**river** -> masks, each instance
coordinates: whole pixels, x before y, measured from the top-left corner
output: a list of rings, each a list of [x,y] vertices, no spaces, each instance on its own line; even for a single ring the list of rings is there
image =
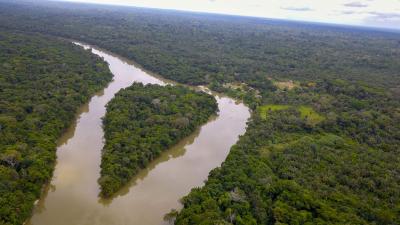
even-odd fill
[[[90,47],[93,53],[100,56],[107,62],[114,77],[113,81],[102,91],[93,96],[89,102],[81,107],[74,123],[59,140],[57,151],[57,161],[53,177],[45,192],[36,205],[31,218],[26,224],[31,225],[156,225],[165,224],[162,217],[172,209],[181,209],[179,199],[188,194],[193,187],[202,186],[210,171],[221,164],[225,159],[231,146],[237,142],[239,136],[245,132],[246,122],[250,116],[249,110],[245,105],[225,96],[214,94],[219,106],[219,113],[202,126],[198,130],[175,146],[165,152],[137,175],[111,199],[102,199],[98,196],[100,191],[97,181],[100,175],[101,150],[104,144],[101,118],[106,114],[105,106],[121,88],[126,88],[134,82],[148,83],[164,85],[170,82],[148,73],[132,62],[95,47]],[[87,49],[89,45],[77,44]]]

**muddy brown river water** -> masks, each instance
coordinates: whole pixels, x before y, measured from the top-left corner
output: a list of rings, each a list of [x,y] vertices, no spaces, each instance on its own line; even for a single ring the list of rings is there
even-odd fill
[[[244,105],[228,97],[214,94],[219,106],[219,113],[202,126],[194,133],[172,148],[166,151],[135,177],[111,199],[101,199],[98,195],[100,191],[97,181],[100,175],[101,150],[103,146],[103,134],[101,118],[105,115],[105,106],[121,88],[129,87],[133,82],[149,83],[164,85],[169,82],[150,74],[127,60],[102,50],[93,47],[91,52],[104,58],[114,76],[114,80],[102,91],[91,98],[90,102],[80,108],[75,122],[59,140],[57,152],[57,162],[52,180],[42,197],[35,207],[32,218],[26,223],[30,225],[156,225],[165,224],[162,217],[172,209],[181,209],[179,199],[188,194],[193,187],[202,186],[210,171],[221,164],[225,159],[231,146],[237,141],[239,136],[245,132],[246,122],[250,116],[249,109]],[[78,44],[88,49],[88,45]]]

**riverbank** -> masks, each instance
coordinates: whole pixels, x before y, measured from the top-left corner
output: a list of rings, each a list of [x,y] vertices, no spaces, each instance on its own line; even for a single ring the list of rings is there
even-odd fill
[[[103,131],[101,127],[101,119],[105,113],[105,105],[114,95],[121,88],[129,86],[134,82],[162,84],[166,82],[148,74],[130,63],[92,46],[82,45],[86,48],[91,47],[93,53],[104,58],[114,75],[114,81],[99,95],[95,95],[87,105],[88,110],[79,115],[75,128],[64,143],[58,147],[58,161],[50,187],[49,192],[44,195],[35,210],[31,220],[28,224],[97,224],[124,224],[128,223],[147,224],[162,224],[164,215],[174,208],[180,209],[179,199],[188,194],[193,187],[201,186],[211,170],[221,164],[225,159],[231,147],[245,131],[247,120],[250,116],[249,110],[245,105],[223,95],[214,95],[217,101],[219,109],[219,115],[211,119],[193,134],[162,154],[145,169],[137,175],[111,199],[105,200],[98,197],[100,191],[97,180],[100,175],[100,165]]]

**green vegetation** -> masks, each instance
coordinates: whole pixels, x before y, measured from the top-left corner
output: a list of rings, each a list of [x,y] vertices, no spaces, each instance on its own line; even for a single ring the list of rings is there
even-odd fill
[[[48,37],[39,35],[30,35],[0,30],[0,224],[22,224],[30,214],[34,201],[40,196],[43,185],[51,178],[55,160],[56,140],[72,121],[79,106],[88,100],[91,95],[105,86],[112,78],[107,65],[101,59],[73,44]]]
[[[276,111],[288,109],[291,106],[287,105],[278,105],[268,104],[270,105],[265,105],[261,106],[258,108],[260,113],[260,115],[262,119],[266,119],[269,113],[273,111]]]
[[[203,92],[196,92],[180,86],[166,86],[134,84],[130,87],[119,92],[107,105],[107,111],[104,121],[105,138],[106,142],[103,151],[101,167],[101,177],[99,181],[104,196],[109,196],[115,192],[130,180],[140,169],[145,168],[147,164],[155,158],[162,152],[193,132],[198,126],[206,122],[212,114],[216,112],[218,109],[215,99],[211,96]]]
[[[38,32],[75,39],[93,44],[138,62],[147,69],[179,82],[191,84],[213,84],[215,89],[222,89],[224,83],[243,82],[254,88],[264,88],[272,83],[267,79],[302,81],[321,80],[325,78],[358,81],[394,87],[400,84],[400,76],[395,76],[400,70],[400,36],[396,34],[361,29],[290,22],[285,21],[205,14],[181,13],[169,11],[134,8],[52,2],[39,2],[26,4],[21,2],[7,1],[2,3],[0,10],[1,27]]]
[[[227,159],[221,167],[212,171],[204,188],[196,188],[182,200],[184,208],[177,217],[176,224],[337,224],[400,224],[400,183],[398,177],[400,173],[400,155],[398,151],[400,142],[400,114],[397,110],[400,102],[393,96],[382,90],[369,87],[358,86],[342,81],[324,81],[311,88],[307,85],[286,92],[276,91],[263,99],[265,103],[270,102],[274,104],[260,106],[259,111],[268,111],[268,115],[259,113],[254,114],[246,133],[232,149]],[[306,104],[311,106],[290,107],[287,105],[299,105]]]
[[[177,216],[175,224],[400,224],[400,152],[400,38],[400,34],[363,29],[227,16],[194,14],[157,10],[103,6],[51,3],[25,3],[0,0],[0,27],[48,34],[75,39],[99,46],[136,61],[148,69],[171,79],[188,84],[204,84],[215,90],[243,99],[254,111],[246,133],[234,147],[221,167],[212,171],[204,187],[195,189],[183,200],[184,208]],[[8,151],[10,157],[3,159],[11,164],[20,157],[13,151]],[[277,110],[269,110],[265,105],[291,106]],[[128,177],[135,169],[123,170],[122,178]],[[274,82],[292,80],[294,85]],[[175,210],[165,218],[171,220],[176,214]],[[133,120],[123,120],[121,127]],[[110,177],[99,183],[107,183],[108,179],[120,180]],[[117,177],[121,177],[117,171],[111,171]],[[3,215],[8,215],[2,206]]]
[[[309,123],[314,125],[319,123],[323,121],[324,119],[324,117],[319,114],[315,112],[313,108],[308,106],[300,106],[299,109],[301,118],[304,119],[306,119]]]
[[[283,105],[269,104],[267,105],[259,106],[258,108],[260,115],[261,119],[267,119],[269,113],[273,112],[274,111],[286,110],[287,109],[292,108],[299,111],[300,113],[300,117],[301,119],[305,119],[308,123],[314,125],[319,123],[323,121],[324,119],[325,118],[313,110],[313,108],[308,106],[297,106]]]

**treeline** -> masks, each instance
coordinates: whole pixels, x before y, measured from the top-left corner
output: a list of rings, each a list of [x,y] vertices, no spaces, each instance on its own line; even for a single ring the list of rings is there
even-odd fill
[[[102,152],[101,175],[99,181],[102,196],[109,196],[113,194],[131,179],[139,170],[144,168],[163,151],[175,144],[183,138],[189,135],[202,124],[206,122],[212,114],[219,110],[214,97],[203,92],[197,92],[181,86],[174,86],[144,85],[136,83],[131,86],[118,92],[115,97],[107,105],[107,112],[103,120],[105,135],[105,145]]]
[[[75,39],[99,46],[136,61],[147,69],[179,82],[191,84],[212,84],[217,87],[225,83],[236,81],[253,85],[265,83],[267,78],[292,79],[305,81],[326,78],[334,79],[338,78],[350,81],[360,81],[376,85],[395,87],[400,85],[400,79],[397,75],[400,70],[400,38],[398,34],[381,32],[364,29],[340,27],[262,19],[218,15],[185,13],[172,11],[143,9],[130,7],[120,7],[39,1],[35,3],[11,2],[1,2],[0,14],[1,26],[11,28],[38,32]]]
[[[91,53],[71,43],[46,36],[19,33],[0,29],[0,224],[22,224],[30,214],[35,200],[39,198],[44,184],[51,178],[55,160],[56,141],[74,118],[77,108],[93,94],[105,86],[112,78],[107,64]]]
[[[27,30],[75,39],[99,46],[136,61],[146,68],[177,81],[190,84],[205,84],[215,90],[226,92],[244,99],[254,112],[246,133],[234,147],[221,167],[211,172],[209,179],[204,187],[194,189],[191,194],[183,199],[184,208],[175,220],[177,224],[385,224],[399,224],[400,212],[399,181],[400,171],[399,154],[400,90],[400,38],[398,34],[371,30],[238,17],[198,14],[120,7],[51,3],[36,3],[31,5],[0,0],[0,26],[12,29]],[[273,83],[290,79],[300,84],[292,88],[281,88]],[[311,122],[309,112],[315,112],[319,119]],[[260,115],[261,111],[269,115]]]
[[[267,92],[263,97],[264,103],[272,103],[291,107],[275,107],[266,112],[257,110],[253,116],[246,133],[232,149],[224,164],[211,172],[208,180],[203,188],[196,188],[182,200],[184,208],[177,217],[176,224],[303,224],[400,224],[400,155],[399,151],[400,139],[400,105],[398,100],[383,90],[351,84],[340,80],[322,82],[311,86],[304,84],[290,91],[279,90]],[[310,123],[308,118],[301,115],[300,110],[303,105],[309,105],[324,118],[317,123]],[[267,117],[259,113],[268,113]]]

